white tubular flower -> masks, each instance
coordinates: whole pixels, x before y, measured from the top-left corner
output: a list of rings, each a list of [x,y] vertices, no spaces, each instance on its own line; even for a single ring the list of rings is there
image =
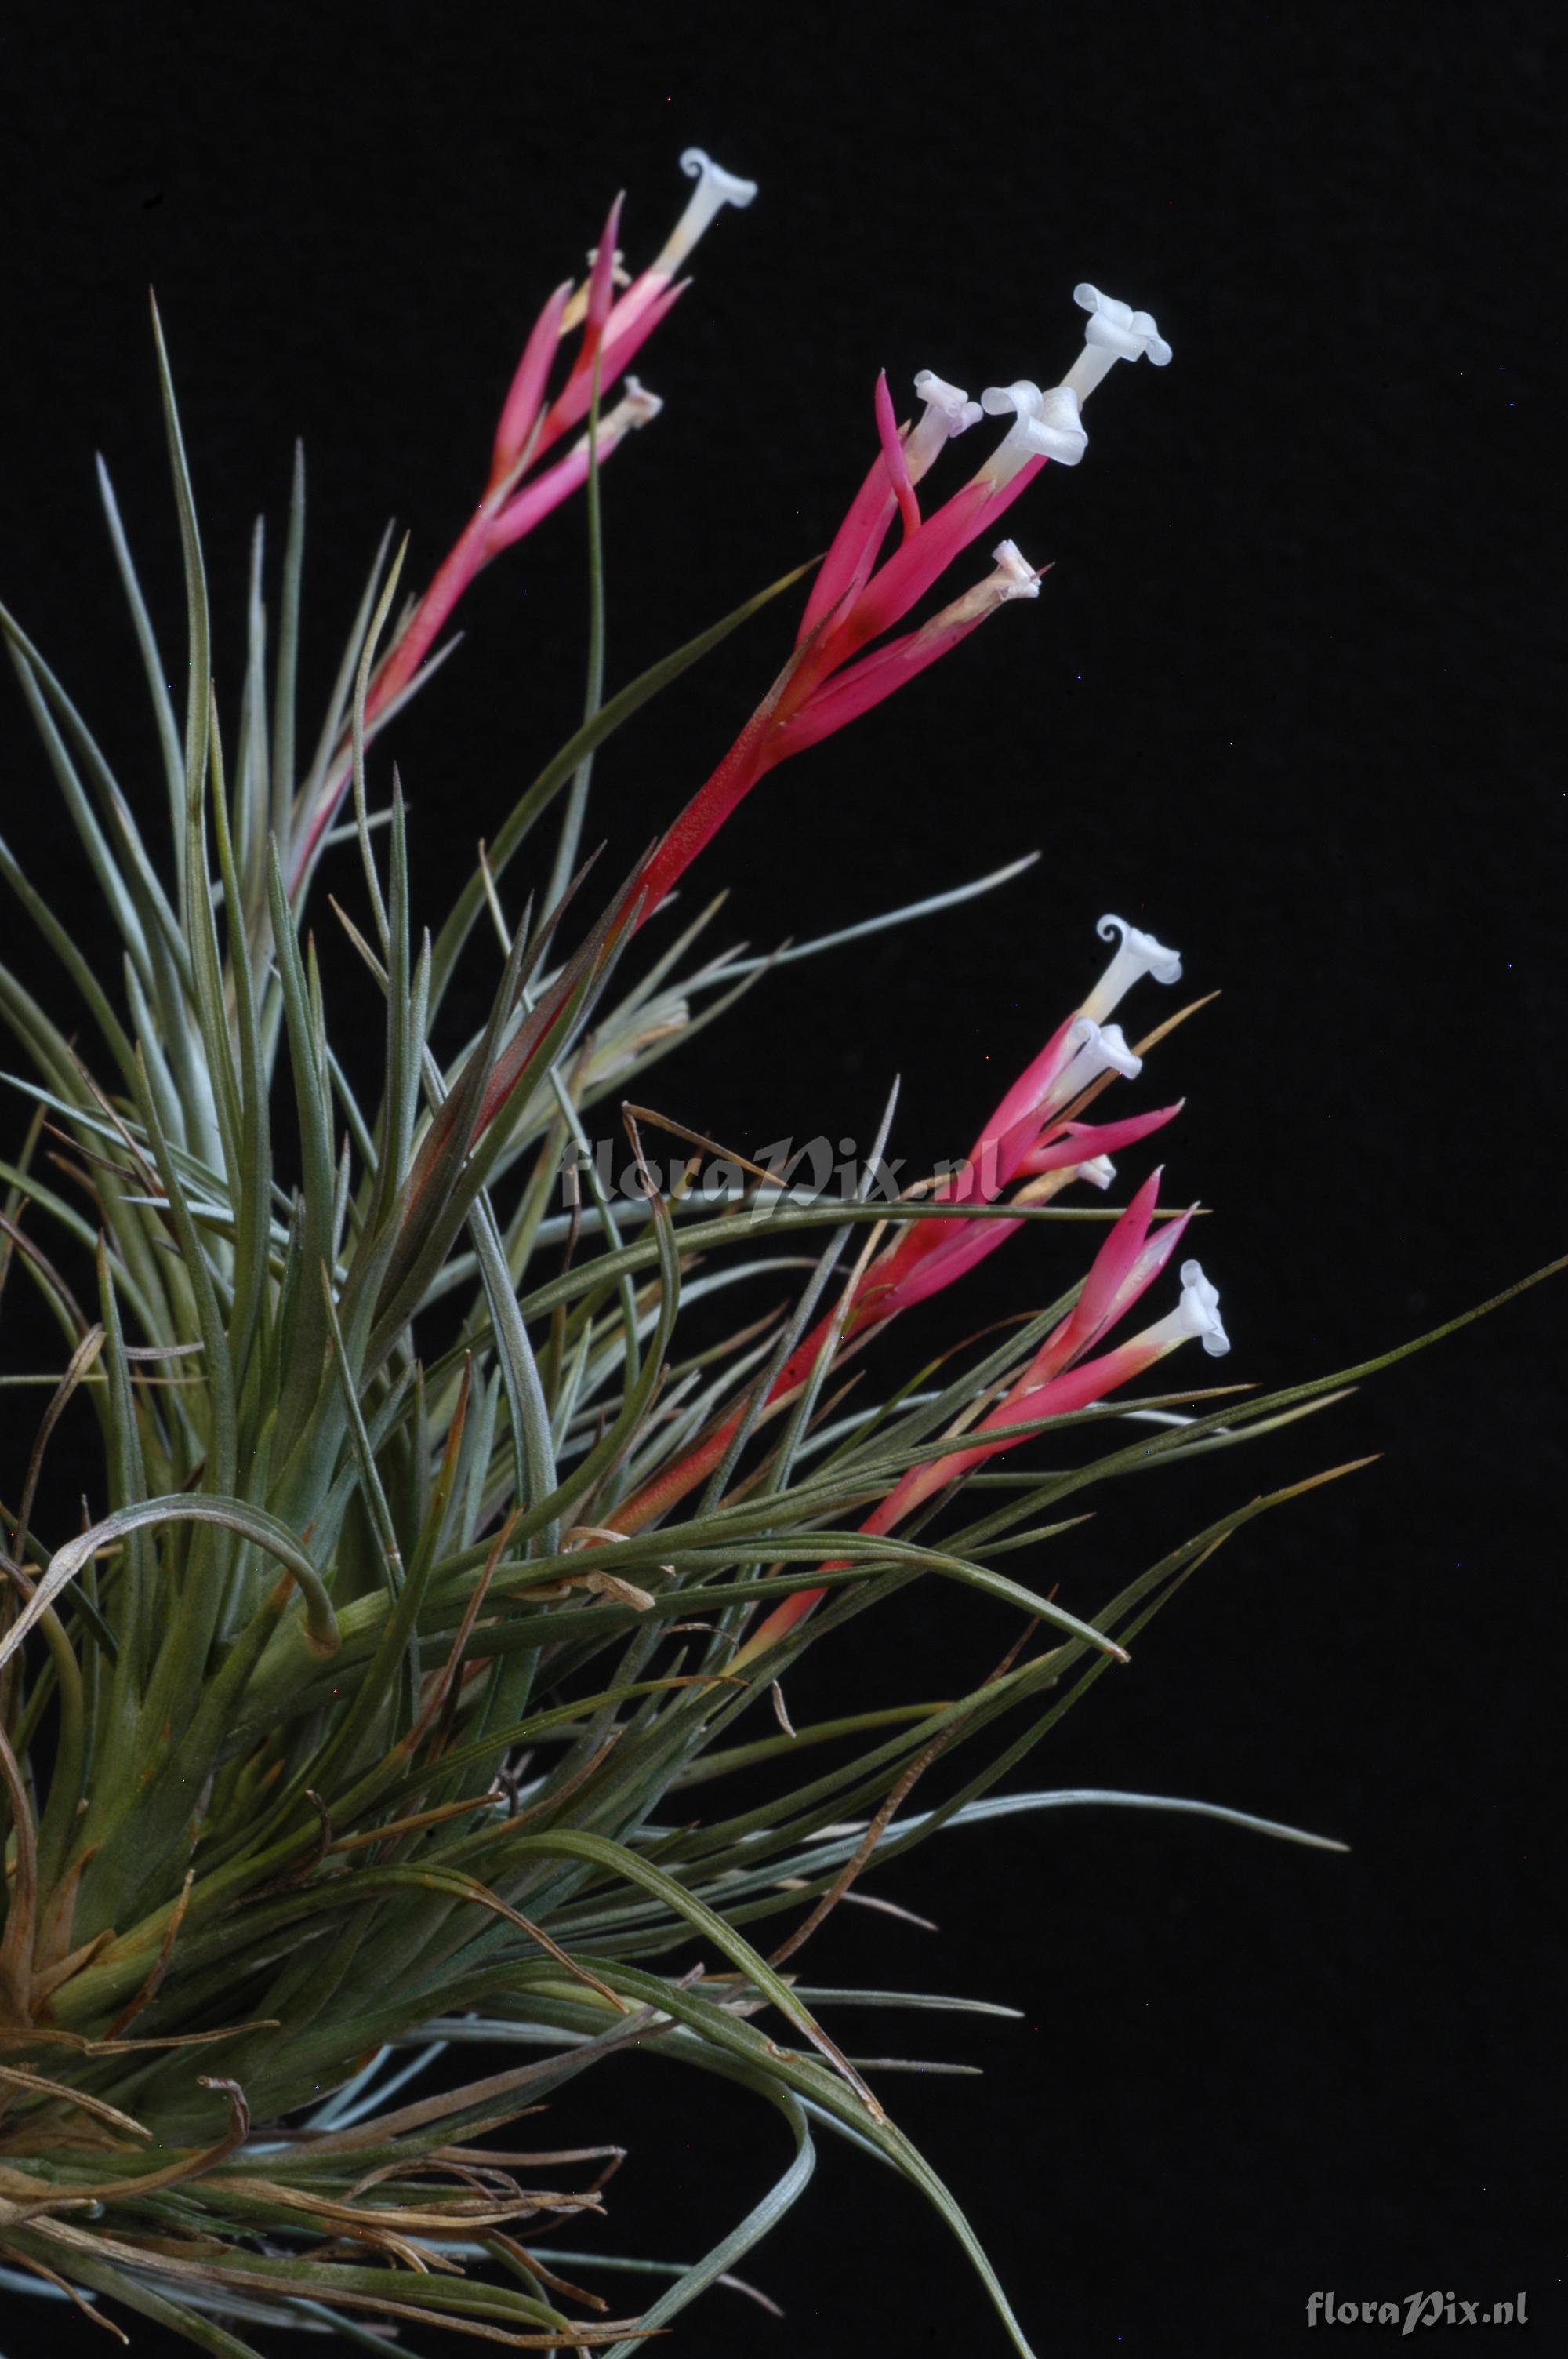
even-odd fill
[[[598,456],[601,464],[629,432],[640,429],[659,415],[665,406],[662,397],[644,387],[635,375],[627,374],[621,397],[600,419],[598,433]],[[587,450],[589,437],[585,431],[572,446],[574,454]]]
[[[981,473],[1000,489],[1032,459],[1044,456],[1068,467],[1079,463],[1089,439],[1081,424],[1077,394],[1069,387],[1058,386],[1043,393],[1032,381],[1021,380],[1006,387],[989,387],[981,395],[981,408],[989,416],[1014,412],[1014,424]]]
[[[1173,357],[1172,347],[1159,335],[1153,316],[1104,295],[1087,281],[1074,288],[1074,300],[1089,314],[1084,351],[1062,382],[1062,389],[1072,391],[1080,402],[1086,400],[1118,360],[1147,356],[1154,365],[1166,366]]]
[[[1099,919],[1096,930],[1101,940],[1109,941],[1118,931],[1122,939],[1115,955],[1081,1009],[1082,1016],[1098,1023],[1111,1014],[1130,988],[1148,973],[1167,986],[1180,979],[1182,970],[1181,955],[1119,917],[1108,914]]]
[[[1181,1336],[1201,1336],[1206,1351],[1214,1357],[1228,1353],[1230,1343],[1217,1312],[1218,1290],[1206,1278],[1201,1266],[1195,1258],[1181,1264],[1182,1298],[1172,1320],[1180,1323]]]
[[[605,423],[622,431],[639,429],[663,411],[663,398],[645,387],[635,375],[628,373],[625,378],[622,395],[609,414]]]
[[[923,636],[945,636],[979,621],[1005,603],[1021,598],[1036,598],[1039,594],[1040,571],[1030,566],[1013,541],[1003,539],[993,551],[993,571],[923,625]]]
[[[982,413],[980,405],[970,400],[964,389],[955,386],[927,368],[916,373],[914,381],[914,389],[928,408],[939,411],[947,423],[947,433],[952,434],[962,432],[978,421]]]
[[[698,182],[683,213],[653,266],[651,275],[673,278],[718,213],[729,203],[741,209],[751,205],[758,192],[758,185],[725,171],[698,147],[686,149],[679,158],[681,170]]]
[[[1040,572],[1030,566],[1013,541],[1004,538],[992,552],[996,571],[989,579],[989,585],[994,588],[999,602],[1022,597],[1036,598],[1040,593]]]
[[[1024,463],[1029,454],[1025,440],[1030,426],[1037,416],[1044,397],[1040,388],[1031,381],[1020,380],[1006,387],[987,387],[981,395],[981,408],[986,415],[1000,416],[1013,412],[1014,424],[992,455],[981,473],[999,484],[1007,480]]]
[[[1066,1104],[1106,1071],[1114,1071],[1125,1079],[1135,1079],[1141,1071],[1142,1060],[1131,1051],[1119,1025],[1102,1025],[1086,1016],[1080,1016],[1072,1027],[1068,1037],[1076,1050],[1049,1093],[1048,1108]]]
[[[1101,1155],[1093,1158],[1076,1167],[1072,1176],[1102,1190],[1108,1190],[1116,1175],[1116,1167],[1108,1156]]]
[[[1205,1277],[1201,1265],[1194,1258],[1181,1264],[1182,1294],[1177,1308],[1138,1338],[1139,1345],[1152,1347],[1157,1355],[1173,1349],[1195,1336],[1200,1337],[1209,1355],[1223,1356],[1231,1347],[1217,1311],[1218,1291]]]
[[[922,416],[912,429],[905,446],[905,459],[912,483],[920,481],[948,440],[978,422],[982,414],[979,404],[970,401],[966,392],[944,380],[929,370],[920,370],[914,378],[914,388],[925,406]]]

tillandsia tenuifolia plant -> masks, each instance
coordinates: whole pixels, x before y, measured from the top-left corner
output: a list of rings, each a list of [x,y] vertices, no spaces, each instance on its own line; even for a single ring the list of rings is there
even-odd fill
[[[1100,919],[1110,962],[957,1162],[901,1192],[883,1161],[892,1108],[851,1187],[829,1196],[682,1132],[676,1167],[627,1093],[654,1061],[778,964],[697,948],[718,904],[675,929],[665,897],[762,774],[866,712],[1040,582],[997,525],[1047,465],[1082,458],[1082,407],[1118,359],[1170,360],[1152,319],[1080,286],[1088,342],[1062,383],[964,393],[923,372],[912,425],[878,382],[872,463],[810,584],[792,653],[726,759],[589,918],[581,849],[593,753],[648,700],[790,582],[777,583],[611,697],[601,693],[600,472],[658,406],[626,369],[679,299],[684,257],[716,212],[755,193],[691,151],[692,203],[653,266],[624,277],[612,208],[585,281],[544,304],[503,405],[483,497],[423,597],[395,614],[404,553],[373,568],[313,754],[302,761],[296,703],[305,493],[297,467],[276,620],[257,532],[243,693],[226,712],[212,692],[202,546],[162,337],[156,342],[187,589],[188,693],[179,714],[105,473],[107,526],[150,688],[170,830],[157,845],[146,779],[117,779],[68,690],[7,612],[6,648],[103,903],[92,926],[63,919],[5,843],[0,867],[72,986],[69,1009],[46,1006],[0,965],[0,1001],[27,1070],[0,1226],[0,1280],[34,1287],[61,1334],[60,1365],[8,1378],[0,1563],[0,2255],[5,2284],[238,2354],[248,2325],[304,2327],[361,2343],[436,2322],[518,2349],[633,2348],[741,2260],[804,2190],[823,2129],[892,2166],[931,2201],[968,2251],[1016,2350],[1028,2348],[973,2231],[842,2043],[841,2017],[900,1994],[814,1987],[799,1968],[808,1938],[864,1874],[942,1827],[1105,1796],[995,1790],[1202,1561],[1247,1519],[1340,1471],[1313,1473],[1183,1539],[1083,1619],[1054,1600],[1047,1552],[1092,1488],[1273,1431],[1341,1393],[1345,1376],[1275,1393],[1121,1390],[1192,1341],[1226,1352],[1217,1295],[1149,1174],[1118,1212],[1057,1206],[1173,1117],[1131,1092],[1174,1015],[1130,1046],[1117,1011],[1182,973],[1179,956],[1121,919]],[[474,575],[579,491],[587,496],[594,601],[585,722],[507,814],[486,814],[473,874],[434,937],[422,933],[396,773],[373,810],[366,751],[441,659],[440,632]],[[752,2092],[783,2117],[786,2162],[773,2188],[694,2266],[649,2263],[587,2234],[620,2149],[519,2150],[493,2136],[597,2061],[648,2049]],[[778,1681],[809,1646],[864,1647],[866,1614],[903,1613],[914,1582],[1013,1609],[1014,1643],[952,1697],[790,1727]],[[841,1380],[866,1341],[1013,1240],[1020,1303],[1055,1299],[962,1351],[920,1361],[881,1398]],[[341,841],[359,849],[358,910],[336,912],[384,1001],[384,1053],[369,1087],[333,1029],[305,912],[324,855]],[[78,1392],[97,1416],[103,1456],[81,1526],[46,1534],[49,1435]],[[1011,421],[968,479],[928,507],[925,478],[985,413]],[[447,1000],[460,962],[492,974],[478,1036],[451,1039]],[[507,2068],[416,2081],[444,2050],[477,2040],[522,2052]],[[982,538],[992,570],[898,635],[916,603]],[[787,1298],[775,1318],[726,1328],[724,1290],[762,1277]],[[1050,1464],[1003,1477],[974,1471],[1049,1430]],[[632,2285],[629,2301],[568,2283],[562,2270]],[[624,1147],[595,1152],[596,1108]]]

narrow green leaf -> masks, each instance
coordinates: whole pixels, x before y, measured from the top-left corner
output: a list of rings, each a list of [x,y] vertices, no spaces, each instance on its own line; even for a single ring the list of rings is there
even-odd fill
[[[297,1583],[305,1604],[304,1624],[311,1651],[320,1658],[333,1655],[340,1642],[337,1624],[328,1592],[307,1550],[287,1527],[264,1510],[231,1496],[181,1495],[136,1502],[116,1510],[57,1550],[45,1575],[15,1621],[0,1636],[0,1666],[9,1659],[39,1616],[81,1571],[98,1549],[119,1541],[133,1531],[186,1522],[222,1527],[243,1537],[277,1560]]]
[[[272,783],[270,832],[283,841],[287,833],[294,788],[297,730],[297,693],[300,604],[306,506],[304,444],[297,439],[295,445],[276,666],[272,734]]]
[[[183,799],[185,766],[164,665],[138,580],[106,464],[101,453],[96,460],[99,487],[116,561],[133,618],[162,750],[171,810],[178,811]]]

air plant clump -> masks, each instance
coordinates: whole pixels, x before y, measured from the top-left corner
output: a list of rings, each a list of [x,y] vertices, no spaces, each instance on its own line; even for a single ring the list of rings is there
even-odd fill
[[[912,424],[877,381],[874,457],[808,590],[793,649],[730,753],[600,902],[581,858],[592,755],[644,702],[801,577],[793,574],[608,698],[595,629],[585,722],[507,813],[485,812],[472,875],[432,937],[424,931],[400,788],[373,811],[370,749],[442,661],[441,631],[477,574],[570,499],[586,499],[597,601],[601,475],[658,406],[629,367],[679,301],[685,256],[717,213],[756,192],[690,150],[691,204],[654,264],[627,278],[611,208],[583,285],[561,284],[540,310],[503,408],[482,497],[422,597],[393,620],[404,555],[377,559],[311,756],[297,714],[305,495],[297,466],[276,616],[264,610],[259,535],[242,695],[225,711],[213,691],[202,544],[168,361],[154,322],[186,584],[187,662],[166,665],[105,473],[103,500],[152,703],[168,833],[146,779],[115,777],[81,707],[7,611],[5,647],[102,899],[91,926],[55,909],[5,842],[0,871],[64,969],[70,1010],[47,1006],[0,963],[0,1005],[19,1056],[17,1152],[1,1166],[0,1282],[34,1288],[61,1338],[57,1365],[16,1372],[0,1466],[0,2282],[147,2333],[242,2354],[253,2325],[369,2339],[437,2324],[520,2350],[634,2349],[745,2256],[805,2188],[824,2131],[893,2166],[936,2208],[968,2253],[1015,2349],[1029,2348],[973,2230],[843,2042],[841,2006],[791,1962],[860,1876],[943,1826],[963,1826],[1228,1534],[1327,1474],[1249,1500],[1078,1614],[1056,1600],[1047,1553],[1091,1488],[1277,1430],[1339,1393],[1343,1377],[1214,1405],[1180,1346],[1228,1349],[1217,1292],[1147,1173],[1083,1254],[1054,1199],[1113,1173],[1180,1110],[1140,1096],[1142,1069],[1183,1009],[1131,1044],[1112,1016],[1182,974],[1178,955],[1119,917],[1100,920],[1110,963],[1007,1093],[962,1161],[901,1192],[876,1186],[892,1108],[854,1190],[814,1194],[742,1159],[719,1197],[691,1185],[712,1143],[657,1178],[637,1077],[772,969],[696,949],[711,912],[675,929],[665,897],[760,779],[905,685],[1040,580],[1000,526],[1044,469],[1083,457],[1082,407],[1117,359],[1171,359],[1152,319],[1080,286],[1088,342],[1061,384],[964,392],[922,371]],[[563,2148],[503,2133],[602,2058],[649,2049],[754,2093],[783,2133],[777,2183],[643,2306],[606,2202],[614,2144]],[[923,1610],[959,1616],[976,1593],[1017,1614],[1014,1643],[951,1699],[790,1727],[777,1682],[811,1647],[862,1645],[864,1615],[903,1613],[920,1582]],[[1011,1245],[1023,1319],[874,1400],[839,1380],[864,1344]],[[334,1027],[305,911],[337,844],[358,847],[357,902],[338,914],[385,1008],[371,1086]],[[81,1392],[102,1445],[84,1514],[50,1527],[49,1436]],[[727,1288],[760,1278],[795,1289],[777,1319],[710,1335]],[[967,480],[924,506],[926,478],[987,415],[1011,422]],[[460,963],[489,975],[482,1027],[454,1039],[448,995]],[[633,1191],[608,1188],[592,1147],[601,1108],[623,1126]],[[500,2060],[479,2078],[428,2073],[440,2053],[482,2038]],[[910,619],[977,540],[991,568]],[[1017,1482],[968,1491],[973,1471],[1022,1447]],[[741,1772],[773,1781],[764,1806],[726,1799]],[[46,1386],[42,1421],[18,1419],[31,1381]]]

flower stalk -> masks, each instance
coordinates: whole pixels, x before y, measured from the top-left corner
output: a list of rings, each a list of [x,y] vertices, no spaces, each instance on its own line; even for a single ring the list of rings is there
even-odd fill
[[[1166,1317],[1119,1346],[1096,1353],[1094,1349],[1133,1307],[1169,1263],[1196,1206],[1151,1235],[1161,1176],[1157,1170],[1144,1182],[1101,1246],[1073,1310],[1049,1335],[1000,1399],[974,1427],[975,1440],[908,1471],[864,1520],[860,1529],[870,1537],[889,1534],[940,1492],[979,1465],[1033,1436],[1042,1420],[1077,1414],[1147,1372],[1183,1343],[1200,1336],[1209,1354],[1227,1353],[1230,1344],[1217,1313],[1218,1294],[1195,1259],[1183,1263],[1181,1299]],[[741,1668],[789,1635],[828,1592],[824,1588],[798,1593],[766,1616],[734,1658]],[[845,1571],[842,1561],[825,1570]]]
[[[935,1184],[934,1201],[946,1205],[990,1205],[1017,1178],[1027,1180],[1015,1201],[1039,1207],[1076,1180],[1102,1189],[1115,1173],[1108,1156],[1152,1135],[1183,1111],[1180,1102],[1111,1124],[1089,1125],[1070,1117],[1073,1106],[1104,1072],[1134,1080],[1142,1068],[1116,1026],[1102,1026],[1081,1010],[1065,1019],[996,1110],[961,1165]],[[789,1355],[770,1386],[762,1407],[770,1410],[786,1404],[810,1377],[830,1343],[841,1347],[959,1280],[1026,1224],[1024,1221],[978,1219],[910,1222],[858,1277],[847,1305],[823,1316]],[[616,1509],[615,1527],[627,1533],[645,1528],[709,1478],[723,1462],[747,1412],[744,1408],[730,1412],[700,1443]],[[1167,984],[1180,978],[1180,956],[1116,917],[1098,921],[1102,940],[1119,930],[1123,944],[1085,1003],[1108,1015],[1137,981],[1149,974]]]
[[[623,200],[618,195],[610,210],[585,282],[559,285],[541,308],[522,353],[498,421],[489,476],[478,505],[369,683],[364,711],[367,735],[415,682],[456,607],[477,575],[584,487],[592,464],[604,465],[627,438],[657,417],[663,403],[627,372],[643,346],[677,302],[687,283],[676,276],[704,233],[725,205],[748,206],[757,186],[728,173],[696,147],[682,155],[681,168],[698,185],[654,262],[616,296],[616,242]],[[348,749],[344,746],[309,809],[298,815],[289,877],[291,897],[302,895],[351,782]],[[547,469],[540,463],[623,376],[626,390],[600,420],[592,437],[583,434]],[[546,398],[559,345],[574,329],[581,332],[564,383],[553,399]]]
[[[1079,416],[1083,395],[1069,382],[1045,395],[1027,381],[987,389],[977,407],[960,388],[923,369],[914,379],[923,411],[914,424],[897,425],[884,372],[877,379],[872,404],[880,451],[832,541],[807,601],[791,658],[730,750],[661,841],[642,873],[645,923],[699,853],[768,770],[854,721],[954,648],[1001,605],[1037,595],[1040,576],[1008,538],[994,549],[992,571],[925,625],[871,653],[862,652],[903,619],[971,543],[989,533],[1049,462],[1076,466],[1087,444]],[[929,516],[923,513],[916,488],[948,442],[970,429],[982,415],[1012,415],[1012,426],[976,473]],[[1135,336],[1097,312],[1089,331],[1171,358],[1145,313],[1127,315],[1148,325]],[[898,549],[878,564],[895,517],[903,527]]]

